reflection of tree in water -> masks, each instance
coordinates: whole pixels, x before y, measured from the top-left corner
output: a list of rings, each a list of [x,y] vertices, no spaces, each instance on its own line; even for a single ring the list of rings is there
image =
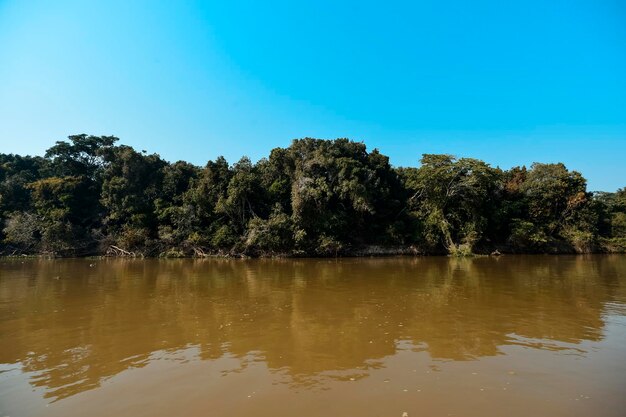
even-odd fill
[[[520,344],[543,349],[570,349],[583,340],[601,340],[603,328],[603,307],[606,302],[626,300],[623,280],[626,258],[617,256],[563,257],[518,257],[463,259],[435,258],[318,260],[96,261],[94,266],[83,260],[4,262],[0,266],[0,333],[5,341],[0,349],[0,363],[22,363],[25,371],[33,371],[32,385],[47,388],[47,397],[60,399],[97,386],[102,380],[129,368],[147,365],[160,352],[171,352],[197,345],[199,358],[207,360],[230,356],[265,362],[276,374],[285,374],[290,383],[306,385],[322,377],[343,378],[349,370],[357,379],[370,369],[383,366],[384,357],[396,354],[399,341],[409,341],[426,349],[433,359],[464,360],[499,354],[501,345]]]

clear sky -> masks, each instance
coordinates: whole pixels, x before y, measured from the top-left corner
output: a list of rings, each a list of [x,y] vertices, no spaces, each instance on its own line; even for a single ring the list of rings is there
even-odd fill
[[[396,166],[417,165],[421,153],[445,153],[478,158],[502,168],[525,164],[560,161],[588,177],[590,190],[612,190],[626,186],[626,4],[623,0],[427,1],[153,1],[0,0],[0,153],[38,154],[70,134],[117,135],[124,143],[159,154],[169,161],[182,159],[201,165],[221,154],[233,163],[245,154],[255,160],[298,137],[350,138],[380,149]]]

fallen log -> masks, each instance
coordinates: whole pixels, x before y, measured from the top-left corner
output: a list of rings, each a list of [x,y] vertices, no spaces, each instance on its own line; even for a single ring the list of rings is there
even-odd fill
[[[106,253],[107,256],[128,257],[136,257],[135,253],[126,250],[114,245],[110,245]]]

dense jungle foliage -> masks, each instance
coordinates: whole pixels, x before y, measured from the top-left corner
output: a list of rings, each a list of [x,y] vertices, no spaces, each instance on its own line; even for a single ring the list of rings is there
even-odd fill
[[[466,255],[493,251],[526,253],[617,252],[626,250],[626,187],[614,193],[588,192],[582,175],[560,164],[534,163],[530,168],[518,167],[505,171],[476,159],[430,154],[422,155],[419,168],[394,168],[379,150],[367,151],[365,144],[346,140],[295,139],[288,148],[275,148],[268,157],[253,164],[246,156],[231,166],[222,156],[200,168],[184,161],[169,163],[158,156],[117,144],[118,139],[111,136],[90,136],[82,134],[55,143],[42,158],[0,153],[0,251],[2,255],[37,254],[72,256],[107,254],[122,256],[204,256],[212,254],[264,256],[273,255],[310,256],[332,256],[386,253],[409,253]]]

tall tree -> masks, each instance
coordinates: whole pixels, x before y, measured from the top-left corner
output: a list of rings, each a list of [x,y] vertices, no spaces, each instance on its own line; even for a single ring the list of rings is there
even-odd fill
[[[110,236],[112,241],[126,248],[141,251],[146,254],[154,254],[154,244],[157,237],[158,224],[156,210],[156,202],[162,196],[163,178],[163,170],[167,163],[155,154],[147,155],[137,152],[130,146],[119,146],[106,153],[104,161],[108,164],[102,175],[103,179],[101,201],[107,213],[104,219],[105,232]]]
[[[488,209],[496,196],[496,192],[500,185],[500,172],[479,160],[467,158],[457,159],[450,155],[423,154],[420,168],[405,171],[407,185],[413,193],[409,201],[413,213],[421,220],[425,241],[429,247],[435,250],[441,247],[453,254],[466,254],[471,253],[475,244],[482,238],[488,222]]]

